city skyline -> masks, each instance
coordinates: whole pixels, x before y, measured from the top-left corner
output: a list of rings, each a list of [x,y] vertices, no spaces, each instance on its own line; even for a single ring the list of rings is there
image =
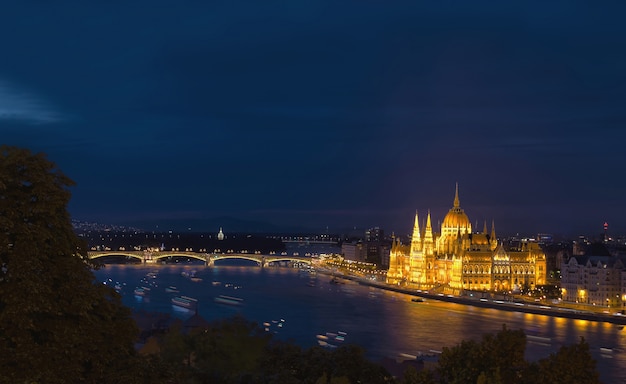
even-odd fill
[[[495,4],[488,2],[430,4],[401,1],[392,5],[357,2],[276,3],[176,4],[138,1],[131,4],[12,4],[0,15],[4,52],[0,68],[0,131],[3,143],[42,152],[76,183],[69,209],[74,219],[145,228],[198,228],[217,217],[271,224],[276,228],[333,229],[381,227],[387,232],[410,233],[416,209],[423,218],[429,210],[436,225],[451,207],[456,182],[459,186],[460,204],[477,228],[495,221],[497,234],[599,234],[605,221],[613,235],[626,234],[626,181],[623,177],[626,105],[626,27],[619,16],[626,11],[625,3],[587,4],[528,2],[521,4]]]

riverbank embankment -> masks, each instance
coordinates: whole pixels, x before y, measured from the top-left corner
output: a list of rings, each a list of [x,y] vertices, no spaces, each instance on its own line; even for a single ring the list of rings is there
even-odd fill
[[[566,318],[599,322],[607,322],[621,326],[626,325],[626,316],[615,315],[602,313],[587,312],[563,307],[508,301],[474,297],[447,295],[441,293],[435,294],[426,291],[397,286],[363,278],[358,276],[342,274],[330,271],[326,271],[322,269],[317,271],[327,275],[356,282],[360,284],[405,294],[429,300],[435,300],[485,308],[489,308],[506,311],[527,313]]]

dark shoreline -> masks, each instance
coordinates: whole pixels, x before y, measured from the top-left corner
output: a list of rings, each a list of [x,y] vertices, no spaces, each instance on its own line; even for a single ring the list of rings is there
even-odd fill
[[[334,276],[334,278],[340,278],[356,282],[360,284],[423,298],[425,299],[456,303],[460,304],[506,311],[527,313],[566,318],[599,322],[606,322],[622,326],[626,324],[626,316],[619,316],[613,315],[579,311],[558,307],[532,304],[516,305],[515,303],[503,301],[501,303],[497,303],[492,300],[484,301],[466,297],[438,294],[431,294],[415,290],[364,279],[354,276],[333,273],[324,271],[322,273]]]

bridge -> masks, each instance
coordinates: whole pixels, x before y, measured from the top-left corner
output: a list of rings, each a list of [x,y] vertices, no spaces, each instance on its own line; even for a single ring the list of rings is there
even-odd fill
[[[282,262],[296,262],[312,264],[312,258],[303,256],[275,255],[248,254],[246,253],[228,253],[222,254],[179,251],[109,251],[88,251],[88,259],[96,259],[104,257],[110,257],[119,256],[137,259],[144,263],[156,263],[163,259],[174,257],[191,258],[202,261],[208,266],[214,266],[215,262],[221,260],[234,259],[255,261],[260,267],[268,267],[271,263]]]
[[[336,245],[340,242],[337,240],[315,240],[304,238],[302,239],[282,239],[280,240],[284,243],[290,243],[311,244],[323,244]]]

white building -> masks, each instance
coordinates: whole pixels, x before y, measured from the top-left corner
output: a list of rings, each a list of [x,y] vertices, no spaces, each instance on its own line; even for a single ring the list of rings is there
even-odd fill
[[[610,256],[573,256],[562,265],[561,274],[562,301],[604,307],[613,311],[625,309],[626,297],[626,272],[625,267],[626,263],[623,258]]]

